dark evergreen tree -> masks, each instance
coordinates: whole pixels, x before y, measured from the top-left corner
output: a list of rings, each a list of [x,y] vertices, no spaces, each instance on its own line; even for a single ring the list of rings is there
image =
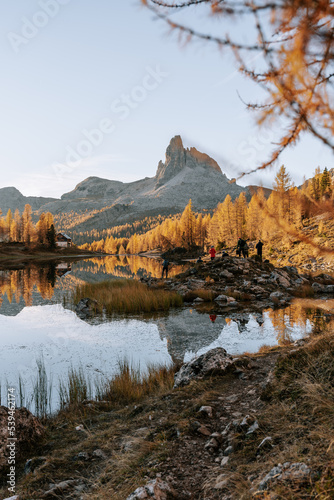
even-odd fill
[[[53,224],[51,224],[51,225],[47,232],[47,237],[48,245],[50,249],[55,249],[56,247],[56,232]]]

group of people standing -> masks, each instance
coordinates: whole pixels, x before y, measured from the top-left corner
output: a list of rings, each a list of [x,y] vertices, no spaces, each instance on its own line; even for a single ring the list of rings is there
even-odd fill
[[[248,257],[249,253],[249,248],[246,240],[239,237],[236,249],[236,252],[239,257],[243,256],[244,258]],[[165,258],[162,264],[162,279],[166,274],[166,279],[168,275],[169,261]],[[262,260],[262,255],[263,241],[259,240],[255,247],[257,251],[258,260]],[[210,247],[209,254],[212,262],[214,260],[216,255],[216,251],[213,245]],[[198,257],[197,263],[203,262],[201,257]],[[228,254],[223,251],[223,256]]]
[[[240,257],[241,255],[245,258],[249,256],[249,247],[246,240],[239,237],[237,244],[236,251],[237,255]],[[262,261],[262,253],[263,243],[260,239],[255,247],[257,251],[257,255]],[[214,247],[215,246],[211,246],[209,253],[211,260],[215,260],[216,251]]]

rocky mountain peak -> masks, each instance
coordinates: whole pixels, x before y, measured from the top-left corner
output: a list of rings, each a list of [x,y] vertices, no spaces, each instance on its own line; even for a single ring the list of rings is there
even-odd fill
[[[206,168],[212,168],[218,172],[222,173],[220,168],[216,161],[206,154],[200,152],[194,147],[185,149],[181,137],[178,135],[172,138],[166,150],[165,164],[161,160],[159,163],[156,175],[157,187],[161,186],[175,176],[185,168],[187,167],[193,170],[199,167]]]

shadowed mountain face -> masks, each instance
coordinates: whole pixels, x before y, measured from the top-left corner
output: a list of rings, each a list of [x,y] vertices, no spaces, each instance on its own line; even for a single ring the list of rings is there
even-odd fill
[[[130,183],[126,183],[93,177],[89,177],[77,185],[74,190],[63,195],[60,200],[53,200],[37,207],[39,212],[48,211],[54,214],[79,213],[85,212],[85,216],[72,229],[83,231],[94,229],[101,229],[139,220],[149,216],[174,214],[183,211],[187,203],[191,198],[194,210],[212,209],[230,193],[233,200],[243,191],[248,191],[234,183],[230,184],[228,179],[215,160],[194,148],[184,149],[181,136],[175,136],[167,147],[165,162],[160,161],[155,176]]]

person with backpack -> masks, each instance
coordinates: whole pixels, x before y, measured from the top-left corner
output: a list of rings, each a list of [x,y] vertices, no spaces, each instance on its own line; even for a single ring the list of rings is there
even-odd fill
[[[244,243],[244,245],[242,249],[242,253],[244,258],[248,257],[249,255],[249,247],[247,243],[247,240],[245,240]]]
[[[166,280],[168,276],[168,273],[169,261],[166,259],[165,258],[162,264],[162,280],[164,276],[164,271],[166,274]]]
[[[262,250],[263,244],[261,240],[260,239],[256,245],[257,253],[257,255],[261,261],[262,259]]]
[[[240,236],[238,240],[236,252],[239,257],[240,257],[242,253],[244,257],[244,247],[246,243]]]

